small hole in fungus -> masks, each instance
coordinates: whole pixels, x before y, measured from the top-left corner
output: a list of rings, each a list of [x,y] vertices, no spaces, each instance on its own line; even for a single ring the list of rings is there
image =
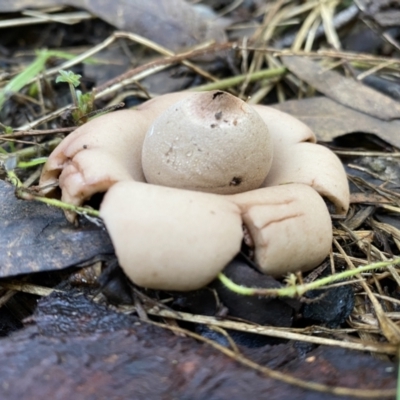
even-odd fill
[[[214,100],[218,97],[223,95],[225,93],[221,91],[217,91],[219,92],[214,93],[212,97],[213,101]]]
[[[231,186],[237,186],[241,184],[242,180],[242,178],[238,177],[233,177],[229,184]]]
[[[215,113],[215,116],[216,120],[220,120],[222,117],[222,111],[218,111],[220,112]]]
[[[87,145],[83,145],[83,149],[87,149],[89,147]]]
[[[214,128],[218,125],[214,124],[211,124],[210,127],[212,128]]]

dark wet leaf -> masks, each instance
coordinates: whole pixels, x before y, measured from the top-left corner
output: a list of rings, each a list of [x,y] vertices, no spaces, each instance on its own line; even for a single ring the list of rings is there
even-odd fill
[[[371,116],[385,120],[400,118],[400,103],[361,83],[351,78],[344,77],[337,72],[327,70],[317,63],[305,57],[293,56],[283,56],[282,60],[286,67],[296,76],[328,97],[350,108],[367,114]]]
[[[364,78],[363,81],[365,84],[381,92],[398,101],[400,100],[400,81],[398,80],[389,79],[375,75],[371,75]]]
[[[365,14],[368,18],[374,20],[382,27],[398,26],[400,19],[400,0],[359,0],[358,5],[359,3],[360,8]]]
[[[65,292],[53,292],[51,296],[42,298],[38,307],[33,316],[29,318],[29,323],[35,322],[38,329],[42,334],[51,337],[55,337],[65,335],[78,335],[102,333],[129,328],[138,320],[135,316],[127,316],[121,313],[111,311],[108,307],[97,304],[88,299],[81,290],[73,289]]]
[[[190,47],[197,44],[211,40],[218,42],[226,42],[226,36],[223,28],[214,20],[206,18],[198,12],[194,7],[183,0],[116,0],[112,1],[104,0],[58,0],[48,1],[44,0],[40,2],[36,0],[14,1],[6,0],[0,3],[0,12],[17,11],[26,8],[38,8],[42,6],[57,5],[69,5],[86,10],[121,30],[132,32],[145,37],[173,51]]]
[[[143,36],[174,51],[179,49],[186,48],[205,41],[212,40],[219,42],[226,41],[225,33],[216,23],[203,17],[189,4],[183,0],[116,0],[112,2],[105,0],[61,0],[60,3],[66,3],[85,9],[121,30],[133,32]]]
[[[400,231],[400,222],[398,214],[393,214],[387,213],[379,212],[374,215],[379,222],[384,223],[388,226],[395,228],[399,233]],[[400,239],[400,234],[398,237],[399,241]]]
[[[316,97],[307,99],[288,101],[284,103],[274,105],[275,108],[288,113],[296,117],[306,124],[314,131],[320,141],[331,141],[337,137],[348,133],[361,132],[374,134],[388,143],[396,147],[400,147],[400,121],[385,121],[378,119],[344,106],[326,97]]]
[[[49,207],[44,204],[32,201],[25,201],[16,199],[13,186],[0,180],[0,278],[33,272],[63,269],[72,266],[86,264],[92,260],[102,258],[113,253],[113,248],[108,235],[105,230],[87,221],[77,228],[67,222],[61,210]]]
[[[194,314],[217,316],[222,306],[229,317],[238,318],[261,325],[288,327],[292,325],[294,313],[300,308],[300,302],[294,299],[265,298],[252,296],[244,297],[226,288],[219,280],[215,280],[212,285],[213,291],[208,288],[186,293],[180,293],[174,301],[175,308]],[[248,265],[242,257],[238,256],[223,270],[224,274],[236,283],[247,287],[268,288],[275,288],[282,287],[282,284],[273,278],[257,271]],[[277,344],[282,340],[247,332],[240,332],[227,329],[229,336],[238,344],[248,347],[260,347],[266,344]],[[206,326],[200,324],[196,325],[196,332],[226,346],[230,346],[226,336]],[[220,303],[216,301],[215,291],[217,293]]]
[[[104,306],[96,304],[75,292],[53,294],[39,302],[37,310],[27,327],[0,341],[0,374],[2,383],[0,387],[0,399],[8,400],[56,399],[60,400],[115,399],[230,399],[262,399],[267,397],[272,400],[296,399],[315,400],[333,400],[346,398],[326,393],[315,392],[288,385],[262,375],[236,362],[214,349],[190,338],[175,335],[168,331],[138,321],[135,317],[118,313]],[[244,354],[261,364],[310,381],[360,388],[386,389],[395,387],[396,373],[391,363],[377,359],[370,355],[339,349],[322,347],[304,354],[289,343],[284,345],[268,346],[254,350],[240,349]]]
[[[226,288],[220,281],[216,281],[215,286],[220,299],[229,310],[229,315],[262,325],[266,325],[286,327],[291,326],[294,311],[300,309],[300,303],[296,300],[292,299],[266,298],[251,296],[244,301],[242,296]],[[242,261],[234,260],[223,271],[226,276],[236,283],[245,287],[268,288],[278,288],[284,286],[279,282],[271,277],[261,273],[255,270]]]
[[[306,298],[314,300],[305,304],[303,310],[303,317],[312,320],[315,324],[324,325],[330,328],[336,328],[343,324],[354,308],[354,295],[352,286],[348,285],[335,287],[324,291],[311,291],[306,294]],[[328,275],[329,274],[322,274],[321,277]]]

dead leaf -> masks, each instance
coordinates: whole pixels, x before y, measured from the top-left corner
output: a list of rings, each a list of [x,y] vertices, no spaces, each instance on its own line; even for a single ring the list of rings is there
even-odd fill
[[[296,76],[328,97],[346,106],[374,117],[386,120],[400,118],[400,103],[361,83],[351,78],[347,78],[336,72],[327,70],[322,67],[316,62],[309,60],[308,58],[296,56],[283,56],[282,60],[285,66]]]
[[[210,40],[221,42],[227,41],[224,30],[215,23],[199,14],[194,7],[183,0],[115,0],[111,2],[107,0],[58,0],[59,3],[71,5],[79,8],[83,8],[120,29],[136,33],[164,46],[173,51],[185,48]]]
[[[31,201],[25,201],[16,199],[13,186],[0,180],[0,278],[41,271],[57,270],[80,264],[87,263],[95,258],[103,258],[107,255],[113,254],[113,247],[108,235],[105,230],[86,221],[78,229],[67,222],[61,210],[49,207],[42,203]]]
[[[389,204],[390,200],[378,194],[372,193],[367,193],[360,192],[356,193],[351,193],[350,198],[350,203],[352,204],[363,203],[368,204],[372,204],[374,205],[378,203],[381,204]]]
[[[227,40],[224,29],[216,20],[208,19],[201,14],[190,4],[183,0],[115,0],[111,2],[107,0],[21,0],[17,1],[5,0],[0,3],[0,12],[18,11],[27,8],[38,8],[53,5],[67,5],[86,10],[121,30],[133,32],[157,43],[173,51],[184,49],[211,40],[221,43]]]
[[[0,3],[0,12],[4,13],[9,12],[14,12],[29,8],[35,8],[35,9],[48,7],[53,6],[58,3],[54,0],[2,0]]]
[[[374,134],[393,146],[400,148],[400,121],[396,120],[392,121],[384,121],[351,109],[325,97],[316,97],[308,99],[287,101],[288,102],[272,105],[275,108],[288,113],[298,118],[312,129],[317,136],[318,140],[327,142],[331,141],[337,137],[348,133],[361,132]]]
[[[361,10],[368,18],[374,20],[381,27],[399,26],[398,25],[400,18],[400,13],[399,9],[400,5],[400,0],[359,0],[358,3]]]

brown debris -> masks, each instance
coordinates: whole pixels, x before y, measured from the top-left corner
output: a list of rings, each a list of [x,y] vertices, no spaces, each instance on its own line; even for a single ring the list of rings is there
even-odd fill
[[[352,109],[326,97],[316,97],[299,100],[291,100],[273,106],[279,110],[288,113],[297,118],[310,127],[315,133],[318,140],[328,142],[342,135],[355,132],[361,132],[374,134],[383,140],[396,147],[400,147],[400,138],[398,133],[400,130],[400,121],[396,120],[390,121],[385,121]]]
[[[4,400],[28,400],[41,398],[74,399],[80,400],[130,398],[140,399],[179,398],[201,399],[210,398],[226,399],[263,398],[268,394],[269,399],[277,400],[290,398],[319,399],[322,394],[301,389],[266,377],[233,361],[210,347],[192,339],[176,336],[165,330],[138,321],[135,317],[119,314],[90,301],[82,294],[70,292],[63,294],[55,294],[41,301],[30,326],[8,338],[0,340],[1,375],[0,397]],[[266,346],[256,350],[246,350],[244,354],[261,364],[307,380],[328,384],[369,389],[387,389],[394,386],[395,374],[390,363],[377,360],[368,355],[342,350],[323,348],[304,352],[291,343],[275,346]],[[344,398],[328,394],[323,394],[324,400]]]
[[[352,78],[348,78],[341,75],[337,72],[328,70],[317,63],[305,57],[293,56],[283,56],[282,60],[285,66],[295,75],[323,94],[350,108],[383,120],[388,120],[400,118],[400,104],[396,101],[390,98]]]

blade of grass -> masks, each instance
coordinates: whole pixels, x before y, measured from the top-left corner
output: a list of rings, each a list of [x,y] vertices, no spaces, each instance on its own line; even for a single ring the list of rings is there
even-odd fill
[[[74,55],[65,52],[57,51],[41,50],[37,52],[37,56],[35,60],[27,67],[20,73],[13,78],[8,83],[0,92],[0,111],[8,97],[12,94],[18,92],[33,79],[44,69],[45,65],[49,58],[54,57],[66,59],[71,59],[75,57]]]

